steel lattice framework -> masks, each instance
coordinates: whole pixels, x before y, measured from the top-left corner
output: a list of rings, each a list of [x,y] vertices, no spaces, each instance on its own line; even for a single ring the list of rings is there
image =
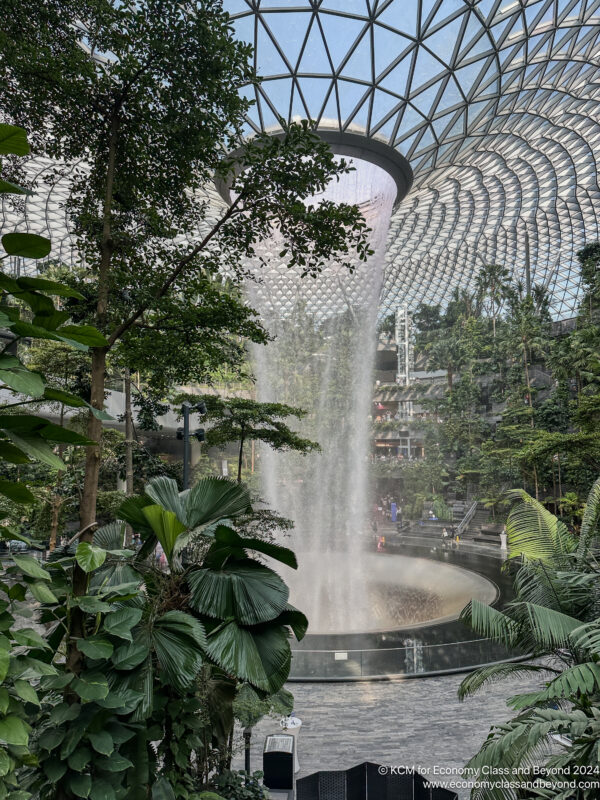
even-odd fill
[[[484,263],[500,262],[522,278],[528,250],[534,280],[549,287],[555,317],[570,317],[576,308],[579,281],[575,253],[584,242],[598,238],[599,186],[596,160],[600,152],[600,0],[224,0],[238,37],[254,44],[256,69],[265,78],[257,90],[248,86],[247,94],[256,101],[248,120],[247,132],[277,129],[279,118],[312,118],[321,130],[355,133],[395,149],[409,161],[414,174],[413,188],[393,214],[387,248],[386,278],[380,306],[383,314],[402,304],[446,302],[454,286],[468,287]],[[52,232],[53,256],[69,263],[75,246],[68,233],[63,207],[68,191],[68,176],[39,184],[37,194],[27,199],[21,214],[3,206],[3,230],[19,225],[41,233]],[[48,181],[51,165],[38,160],[30,166]]]
[[[381,313],[392,311],[400,304],[445,302],[454,286],[469,286],[484,263],[499,262],[522,278],[528,249],[534,281],[549,287],[555,317],[569,317],[576,308],[579,281],[575,253],[585,240],[597,239],[599,190],[596,160],[600,152],[600,51],[600,0],[224,0],[239,37],[254,44],[256,69],[265,81],[247,94],[255,101],[247,131],[276,128],[278,118],[313,118],[320,128],[352,132],[385,142],[407,158],[415,175],[413,189],[392,215]]]

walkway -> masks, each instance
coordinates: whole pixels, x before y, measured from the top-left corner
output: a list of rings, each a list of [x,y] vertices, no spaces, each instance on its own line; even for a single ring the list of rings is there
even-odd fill
[[[323,684],[292,684],[288,686],[295,696],[295,712],[303,721],[299,742],[300,777],[322,769],[343,769],[367,760],[386,765],[412,765],[449,767],[458,771],[479,748],[488,733],[491,724],[504,721],[512,715],[505,705],[505,698],[521,691],[531,691],[539,686],[535,681],[497,684],[463,703],[457,701],[456,692],[462,676],[453,675],[440,677],[395,681]],[[277,719],[262,720],[254,732],[252,740],[252,770],[261,769],[264,736],[280,730]],[[465,789],[458,792],[460,800],[467,800],[470,792]],[[243,756],[237,756],[234,766],[239,769],[243,768]]]

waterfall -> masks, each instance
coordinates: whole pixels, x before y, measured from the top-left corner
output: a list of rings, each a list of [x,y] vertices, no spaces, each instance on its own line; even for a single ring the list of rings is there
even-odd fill
[[[308,615],[311,633],[334,633],[356,628],[357,620],[369,621],[370,611],[365,583],[364,551],[373,547],[369,521],[368,474],[371,397],[379,296],[382,284],[386,238],[397,187],[391,177],[379,166],[353,159],[354,171],[328,186],[322,198],[358,204],[372,232],[369,238],[373,254],[366,263],[355,259],[353,273],[335,263],[329,263],[317,278],[301,277],[301,270],[288,269],[278,256],[280,249],[275,238],[261,252],[268,264],[260,270],[260,282],[248,286],[249,297],[275,340],[266,346],[253,349],[258,398],[262,401],[279,402],[304,408],[308,413],[298,428],[301,434],[320,443],[321,452],[304,456],[294,453],[275,453],[261,448],[259,460],[263,497],[270,507],[294,521],[295,527],[286,544],[294,549],[299,559],[299,571],[284,574],[291,588],[291,601]]]

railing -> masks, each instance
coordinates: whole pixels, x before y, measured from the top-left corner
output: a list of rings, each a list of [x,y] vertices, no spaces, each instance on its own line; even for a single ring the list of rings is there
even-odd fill
[[[289,681],[342,681],[399,676],[423,677],[434,674],[466,671],[480,666],[525,657],[514,651],[510,651],[493,639],[480,639],[434,644],[425,644],[415,639],[408,639],[403,647],[354,650],[312,650],[304,649],[294,650]]]
[[[474,501],[459,524],[456,531],[457,535],[462,535],[463,531],[467,528],[469,524],[476,512],[478,504],[478,502]]]

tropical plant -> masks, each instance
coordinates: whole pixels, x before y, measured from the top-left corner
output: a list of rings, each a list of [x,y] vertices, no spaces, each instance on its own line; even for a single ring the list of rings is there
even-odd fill
[[[290,428],[285,421],[291,417],[301,420],[307,413],[302,409],[279,403],[266,403],[244,398],[223,398],[212,395],[205,395],[203,399],[207,409],[206,420],[213,423],[207,433],[207,442],[209,446],[222,447],[231,442],[239,442],[237,480],[241,483],[244,445],[248,441],[256,441],[263,442],[276,451],[294,451],[304,454],[320,450],[318,443],[302,437]]]
[[[30,368],[18,354],[19,344],[25,340],[49,340],[65,344],[80,351],[87,351],[90,346],[101,346],[106,339],[93,327],[69,324],[71,313],[55,307],[53,297],[83,299],[77,292],[61,283],[37,277],[13,277],[0,272],[0,326],[4,332],[4,345],[0,353],[0,387],[15,397],[14,402],[4,403],[0,409],[0,459],[11,464],[24,464],[32,460],[38,460],[55,470],[64,469],[64,463],[54,451],[54,445],[74,444],[85,445],[92,443],[87,438],[36,415],[19,413],[23,406],[43,400],[81,408],[92,408],[87,402],[71,392],[48,384],[41,372]],[[17,232],[2,235],[3,261],[12,258],[36,260],[47,257],[51,248],[50,240],[36,234]],[[30,150],[26,132],[17,126],[0,124],[0,154],[25,156]],[[0,494],[18,503],[32,503],[35,498],[26,485],[17,481],[1,479]],[[0,180],[0,194],[27,195],[29,191],[5,180]],[[100,408],[93,412],[100,419],[109,417]]]
[[[225,522],[247,516],[250,506],[247,490],[235,483],[216,478],[204,479],[190,491],[179,493],[175,481],[159,477],[149,484],[144,495],[126,499],[121,514],[145,539],[138,554],[123,547],[126,521],[118,520],[95,531],[93,542],[71,542],[56,549],[45,567],[32,557],[15,554],[0,588],[8,598],[1,611],[0,669],[5,681],[0,693],[0,735],[5,743],[0,752],[0,779],[8,792],[23,791],[20,797],[113,799],[154,797],[190,800],[214,784],[213,777],[229,765],[237,684],[259,703],[280,692],[290,667],[289,629],[301,638],[308,624],[302,614],[287,604],[288,588],[273,570],[248,555],[250,550],[295,567],[294,553],[276,545],[241,536]],[[47,627],[45,637],[15,621],[16,615],[25,616],[31,597],[41,605],[37,621]],[[168,558],[169,570],[161,569],[150,555],[159,542]],[[74,639],[69,619],[77,608],[81,613],[81,635]],[[73,592],[74,565],[86,576],[82,593]],[[75,647],[79,655],[79,668],[75,673],[68,662]],[[195,539],[204,540],[200,559],[193,560]]]
[[[288,588],[275,571],[249,555],[250,550],[294,568],[297,562],[291,550],[259,539],[242,537],[226,520],[246,517],[251,510],[249,494],[241,485],[219,478],[205,478],[185,492],[179,492],[175,480],[157,477],[147,485],[144,495],[126,499],[119,514],[144,540],[134,566],[144,574],[144,606],[135,598],[128,603],[133,610],[140,609],[139,625],[133,627],[129,650],[136,668],[127,675],[127,687],[144,694],[137,712],[138,718],[146,718],[162,731],[159,740],[160,775],[171,784],[176,797],[186,797],[191,790],[206,783],[211,767],[211,746],[220,750],[220,766],[228,764],[233,726],[233,703],[238,683],[248,684],[262,699],[279,692],[288,675],[291,659],[289,629],[300,639],[307,629],[306,617],[288,604]],[[168,562],[168,573],[143,563],[159,542]],[[197,683],[201,668],[209,671],[203,678],[210,684],[202,699]],[[199,712],[217,706],[209,725]],[[110,535],[124,536],[113,527]],[[197,765],[190,776],[190,763]]]
[[[471,793],[474,800],[491,800],[538,796],[547,798],[587,800],[596,797],[597,790],[585,788],[585,777],[597,770],[600,741],[600,629],[598,620],[600,609],[600,568],[597,557],[600,540],[600,478],[593,486],[586,504],[579,537],[574,536],[562,521],[522,490],[511,492],[511,498],[520,501],[510,512],[507,524],[510,562],[519,562],[514,577],[516,597],[502,612],[473,599],[463,613],[462,619],[480,635],[492,638],[511,649],[529,654],[525,663],[507,663],[481,668],[464,679],[458,692],[461,699],[500,679],[537,675],[546,680],[539,691],[515,695],[508,700],[509,706],[520,713],[507,724],[494,726],[479,753],[468,762],[466,769],[480,779]],[[553,775],[556,788],[543,787],[538,791],[511,789],[489,779],[491,768],[509,768],[515,781],[525,781],[542,756],[551,784]],[[567,791],[557,783],[556,775],[568,776],[575,786]]]

